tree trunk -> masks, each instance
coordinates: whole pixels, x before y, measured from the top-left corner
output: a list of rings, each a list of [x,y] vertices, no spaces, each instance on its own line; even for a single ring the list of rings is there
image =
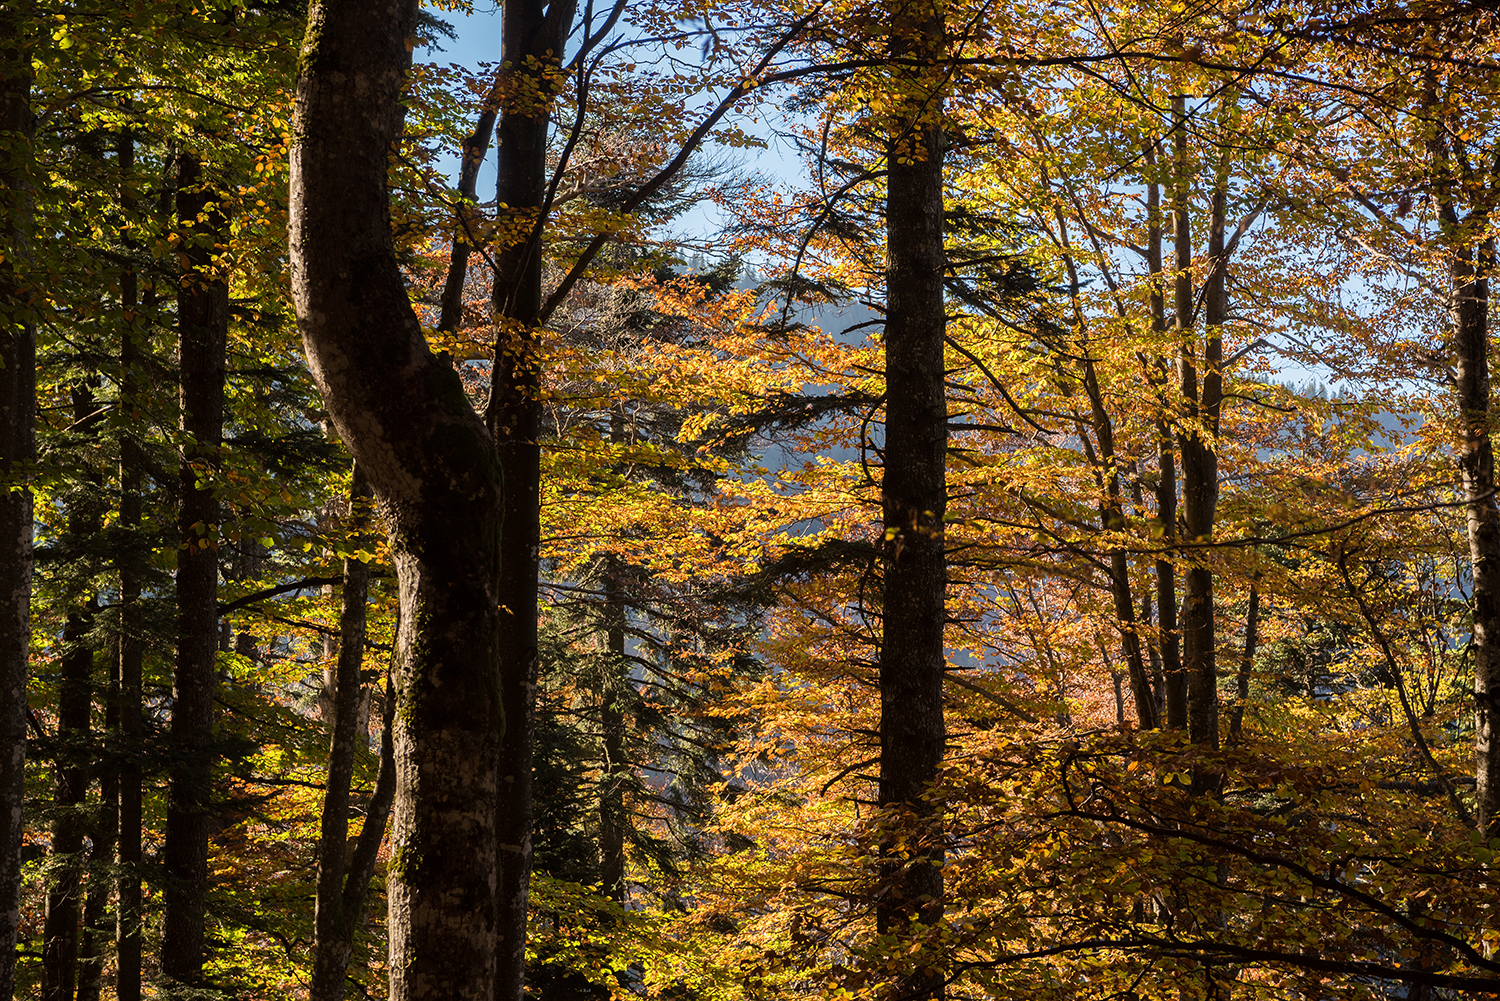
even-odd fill
[[[1258,584],[1252,583],[1249,595],[1245,639],[1239,668],[1236,679],[1236,701],[1231,714],[1229,740],[1232,746],[1240,742],[1244,712],[1249,696],[1249,680],[1254,662],[1258,640],[1258,630],[1261,600]]]
[[[1115,548],[1110,551],[1110,584],[1121,642],[1139,725],[1142,730],[1156,729],[1159,725],[1154,698],[1141,647],[1139,629],[1131,594],[1128,560],[1123,549]],[[1105,407],[1093,361],[1081,345],[1080,350],[1084,355],[1084,388],[1089,399],[1094,435],[1097,442],[1099,474],[1104,488],[1100,508],[1102,528],[1109,532],[1123,532],[1125,524],[1119,469],[1115,448],[1112,423]]]
[[[495,83],[485,101],[472,132],[465,140],[461,151],[460,172],[457,192],[461,199],[455,209],[455,223],[449,263],[440,304],[438,329],[451,332],[459,329],[462,323],[463,294],[468,272],[468,264],[474,248],[470,241],[470,231],[475,218],[471,207],[476,197],[478,175],[489,146],[498,114],[501,84],[508,74],[497,75]]]
[[[77,1001],[100,1001],[105,959],[105,943],[110,936],[105,931],[105,917],[114,881],[110,877],[113,869],[118,827],[119,783],[118,744],[115,740],[100,775],[100,808],[95,814],[90,837],[92,843],[80,949]],[[114,669],[119,656],[112,650],[108,652],[109,681],[105,712],[105,732],[114,737],[119,734],[119,691]]]
[[[1196,345],[1194,309],[1193,250],[1191,235],[1185,97],[1173,97],[1174,120],[1179,124],[1174,136],[1174,193],[1176,289],[1176,328],[1180,347],[1179,372],[1182,411],[1177,442],[1182,464],[1184,541],[1196,549],[1185,573],[1182,616],[1183,667],[1188,689],[1188,729],[1194,744],[1218,747],[1218,707],[1213,576],[1203,561],[1205,548],[1212,540],[1218,492],[1217,461],[1214,440],[1217,434],[1222,354],[1220,331],[1225,318],[1223,288],[1224,193],[1221,187],[1214,191],[1210,230],[1209,270],[1204,292],[1204,328],[1201,357]]]
[[[63,638],[65,651],[61,663],[54,761],[54,815],[51,826],[52,860],[48,882],[43,934],[42,1001],[72,1001],[75,991],[79,949],[79,930],[83,848],[87,825],[82,809],[90,782],[86,753],[92,705],[91,678],[94,656],[87,639],[96,607],[92,597],[66,617]],[[70,527],[79,528],[75,514]]]
[[[627,818],[624,794],[627,766],[624,757],[626,730],[622,702],[623,687],[628,682],[629,670],[625,659],[627,616],[623,584],[624,564],[618,557],[610,556],[604,560],[604,620],[608,660],[601,693],[601,741],[603,754],[599,811],[600,878],[604,894],[617,902],[623,902],[625,887],[625,849]],[[610,442],[620,446],[626,442],[624,414],[618,406],[611,413]]]
[[[1175,565],[1171,559],[1160,558],[1155,561],[1158,630],[1163,677],[1163,699],[1166,728],[1176,730],[1187,728],[1187,690],[1181,664]],[[1163,527],[1162,548],[1169,549],[1176,538],[1177,504],[1177,484],[1175,456],[1170,437],[1163,426],[1158,448],[1159,481],[1156,491],[1157,513]]]
[[[411,306],[391,240],[386,174],[389,151],[401,127],[400,101],[417,7],[415,0],[323,0],[312,4],[298,81],[291,165],[291,255],[293,294],[309,363],[335,425],[379,497],[399,582],[400,618],[394,662],[394,831],[388,878],[391,996],[393,1000],[489,1001],[496,991],[496,762],[502,722],[499,662],[500,471],[491,436],[469,403],[460,379],[447,360],[432,355]]]
[[[521,225],[516,236],[494,251],[496,271],[492,297],[496,325],[492,384],[485,417],[502,468],[505,533],[501,540],[500,615],[501,689],[506,729],[501,745],[496,827],[499,860],[495,1001],[522,1001],[525,979],[525,939],[528,916],[534,817],[532,782],[538,654],[537,634],[540,527],[540,374],[536,338],[542,304],[542,214],[546,198],[547,138],[554,81],[549,72],[560,60],[574,8],[573,0],[509,0],[504,6],[502,61],[511,74],[507,106],[501,108],[497,134],[497,200]]]
[[[0,137],[5,155],[0,161],[0,193],[5,259],[0,264],[0,998],[12,997],[20,913],[21,854],[25,777],[27,682],[29,660],[33,525],[33,502],[27,466],[35,459],[35,322],[25,263],[31,231],[31,141],[34,125],[30,102],[31,64],[22,9],[8,3],[0,8]]]
[[[72,1001],[78,980],[81,939],[80,906],[83,897],[84,841],[92,826],[83,808],[91,781],[91,724],[95,654],[90,642],[98,608],[97,596],[86,586],[65,619],[58,697],[58,717],[54,763],[54,814],[51,827],[53,863],[50,868],[44,925],[42,998],[46,1001]],[[97,485],[91,472],[84,472],[83,479],[67,496],[65,551],[83,546],[100,532],[102,515],[94,495]],[[104,413],[97,407],[96,380],[76,383],[71,391],[73,425],[80,443],[95,439]],[[98,848],[97,830],[92,839]]]
[[[137,536],[142,520],[143,456],[130,419],[119,421],[120,479],[119,526],[125,541],[116,558],[120,582],[119,639],[117,670],[119,699],[117,744],[120,749],[116,950],[116,990],[118,1001],[141,1001],[141,920],[142,898],[140,870],[142,843],[142,672],[144,652],[140,606],[143,561]],[[140,389],[141,341],[146,326],[136,315],[139,291],[137,274],[132,267],[121,272],[121,294],[124,325],[121,333],[119,399],[121,413],[133,417]],[[128,130],[121,134],[118,146],[122,206],[129,212],[134,206],[130,192],[134,169],[134,138]],[[154,307],[154,292],[148,292],[148,299]]]
[[[626,661],[626,612],[620,577],[624,569],[616,557],[606,559],[605,600],[605,622],[608,659],[601,694],[601,733],[602,753],[599,816],[600,879],[604,894],[616,902],[623,902],[625,889],[625,850],[627,815],[624,795],[628,766],[624,759],[626,729],[622,703],[622,690],[629,677]]]
[[[929,795],[945,753],[946,736],[942,695],[946,577],[945,540],[947,415],[944,376],[945,313],[941,101],[927,77],[910,80],[921,97],[909,98],[898,133],[887,144],[886,423],[882,497],[883,519],[883,628],[879,662],[881,746],[878,799],[889,825],[881,846],[881,881],[876,905],[877,925],[881,933],[904,933],[913,922],[931,927],[943,917],[943,846],[941,814]],[[893,11],[890,47],[896,56],[943,53],[942,15],[931,4]],[[932,956],[893,987],[893,997],[904,1000],[942,996],[943,976],[936,971],[943,957]]]
[[[359,915],[343,910],[344,883],[346,872],[350,790],[358,742],[364,731],[360,719],[360,712],[370,566],[356,557],[344,558],[338,657],[330,698],[332,706],[329,759],[321,817],[316,893],[312,976],[309,994],[312,1001],[339,1001],[343,997],[346,972]],[[350,518],[359,530],[357,545],[364,546],[371,488],[356,464],[350,490]]]
[[[1155,560],[1159,658],[1162,668],[1161,703],[1167,729],[1180,730],[1187,728],[1187,691],[1181,665],[1175,566],[1169,554],[1177,535],[1177,485],[1175,449],[1165,411],[1157,421],[1159,475],[1155,490],[1157,517],[1160,527],[1162,556]],[[1153,177],[1147,187],[1148,238],[1147,243],[1147,265],[1151,279],[1149,304],[1152,328],[1158,342],[1165,342],[1166,331],[1163,242],[1160,184]],[[1164,395],[1165,384],[1156,380],[1151,371],[1158,359],[1142,358],[1145,376],[1159,395]],[[1145,159],[1154,172],[1158,168],[1155,145],[1147,147]],[[1183,277],[1179,276],[1174,283],[1176,301],[1180,307]]]
[[[163,860],[165,872],[162,971],[171,980],[190,985],[199,981],[205,956],[205,918],[208,844],[212,804],[212,724],[219,632],[217,616],[219,505],[212,487],[222,442],[229,289],[212,260],[225,228],[216,195],[196,156],[180,155],[176,190],[178,219],[183,236],[185,267],[178,299],[180,428],[184,437],[179,476],[178,547],[176,577],[177,635],[170,734],[175,760],[170,774]]]
[[[1487,242],[1478,254],[1466,247],[1454,253],[1450,267],[1452,305],[1451,310],[1458,399],[1464,435],[1459,451],[1472,572],[1474,686],[1476,719],[1475,746],[1476,808],[1478,827],[1486,839],[1500,837],[1500,742],[1494,730],[1500,719],[1500,510],[1496,504],[1488,357],[1488,268],[1493,256],[1493,245]]]

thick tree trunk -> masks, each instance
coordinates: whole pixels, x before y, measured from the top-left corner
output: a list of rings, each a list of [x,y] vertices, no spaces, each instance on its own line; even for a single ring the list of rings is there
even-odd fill
[[[208,845],[212,807],[212,725],[219,631],[217,614],[219,509],[213,482],[222,444],[229,289],[213,261],[216,246],[223,238],[223,221],[212,186],[203,176],[202,164],[192,155],[182,154],[178,163],[177,214],[183,235],[185,267],[178,299],[180,428],[184,437],[179,476],[178,548],[176,576],[177,636],[170,735],[175,759],[170,775],[163,860],[165,869],[162,971],[170,979],[187,985],[199,981],[205,956],[205,919]]]
[[[1476,812],[1479,828],[1486,838],[1500,837],[1500,742],[1495,729],[1500,720],[1500,510],[1497,506],[1492,439],[1488,353],[1488,269],[1493,257],[1493,246],[1487,243],[1477,255],[1468,247],[1455,253],[1450,267],[1452,291],[1451,318],[1456,367],[1458,399],[1464,435],[1459,451],[1472,570],[1473,644],[1474,667]]]
[[[116,990],[118,1001],[141,1001],[141,919],[142,897],[140,870],[142,845],[143,772],[140,759],[142,736],[142,671],[145,645],[141,633],[142,556],[136,536],[141,526],[143,469],[142,451],[128,419],[119,422],[120,477],[119,526],[126,542],[116,558],[120,582],[119,637],[117,671],[119,703],[117,743],[122,756],[119,771],[116,955]],[[139,371],[144,324],[136,314],[139,290],[136,272],[130,267],[121,272],[121,297],[125,320],[121,336],[119,398],[121,411],[129,416],[136,410],[140,384]],[[118,147],[122,205],[129,211],[134,205],[129,193],[134,171],[134,137],[128,130],[120,135]]]
[[[492,295],[496,327],[492,385],[485,416],[504,474],[505,533],[501,541],[500,609],[501,691],[507,730],[501,743],[496,828],[499,856],[496,1001],[520,1001],[524,992],[526,935],[532,855],[533,796],[532,781],[538,653],[537,633],[540,531],[540,374],[536,338],[542,304],[542,234],[547,175],[546,153],[553,82],[548,70],[559,62],[574,9],[573,0],[509,0],[504,8],[502,61],[511,75],[507,106],[501,108],[497,134],[497,199],[521,225],[510,242],[494,250],[496,272]]]
[[[309,992],[312,1001],[339,1001],[343,997],[346,971],[360,914],[344,912],[350,794],[357,744],[365,732],[360,719],[363,684],[361,676],[365,641],[370,566],[354,556],[344,560],[338,657],[331,692],[327,693],[332,706],[329,759],[321,817],[316,890],[313,971]],[[357,525],[363,545],[371,493],[366,479],[356,464],[350,491],[350,516]]]
[[[21,8],[10,4],[0,6],[0,195],[0,222],[6,254],[0,265],[0,998],[12,997],[20,913],[21,854],[25,768],[33,525],[33,503],[27,466],[35,457],[35,332],[32,298],[24,268],[31,229],[31,140],[34,122],[30,105],[31,63]]]
[[[291,255],[293,292],[308,361],[335,424],[380,500],[400,587],[400,619],[394,664],[394,831],[388,878],[391,996],[392,1000],[491,1001],[496,985],[496,761],[502,725],[499,661],[500,472],[491,436],[468,402],[461,380],[448,361],[432,355],[411,307],[391,239],[386,175],[389,150],[401,127],[400,99],[417,9],[415,0],[323,0],[312,5],[298,82],[291,166]]]
[[[944,756],[946,741],[943,700],[946,565],[945,538],[947,421],[944,355],[945,333],[943,195],[943,136],[940,98],[934,93],[910,98],[901,131],[887,144],[886,419],[883,479],[883,629],[879,659],[881,756],[878,799],[890,826],[882,846],[877,921],[880,932],[902,933],[914,922],[930,926],[942,919],[944,843],[940,811],[929,795]],[[929,4],[893,11],[891,50],[898,55],[943,52],[941,14]],[[943,977],[935,970],[943,957],[930,956],[929,964],[893,985],[892,997],[904,1000],[942,996]],[[911,80],[919,94],[932,81]]]

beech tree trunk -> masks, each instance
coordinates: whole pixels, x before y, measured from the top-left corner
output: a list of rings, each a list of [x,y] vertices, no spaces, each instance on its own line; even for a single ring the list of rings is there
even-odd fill
[[[229,290],[211,260],[224,230],[213,186],[203,176],[202,164],[191,154],[178,157],[177,214],[183,235],[185,267],[178,299],[180,429],[184,437],[179,476],[178,546],[176,575],[177,635],[170,736],[175,758],[170,775],[163,860],[165,872],[162,971],[170,979],[187,985],[199,982],[205,955],[205,917],[209,831],[212,809],[212,724],[219,632],[217,615],[219,506],[212,487],[222,442]]]
[[[0,218],[6,255],[0,266],[0,998],[12,997],[19,921],[26,741],[27,683],[30,634],[29,608],[33,565],[33,503],[27,466],[35,457],[35,327],[25,265],[31,229],[31,140],[34,124],[30,101],[31,64],[21,9],[10,3],[0,7],[0,167]]]
[[[400,100],[417,8],[416,0],[321,0],[312,4],[298,79],[291,163],[290,239],[293,293],[309,364],[335,425],[378,496],[399,582],[400,618],[394,662],[393,750],[396,776],[393,845],[388,871],[390,996],[393,1000],[490,1001],[496,991],[496,763],[502,729],[500,651],[501,474],[492,437],[467,400],[461,380],[447,359],[432,355],[412,308],[391,241],[387,157],[401,126]]]
[[[1187,728],[1187,690],[1181,664],[1175,565],[1168,555],[1177,536],[1177,476],[1175,447],[1165,411],[1157,422],[1159,477],[1154,491],[1163,553],[1155,562],[1159,659],[1162,672],[1160,699],[1166,728],[1180,730]],[[1152,276],[1149,305],[1153,331],[1164,344],[1166,332],[1163,243],[1164,231],[1161,215],[1161,186],[1153,179],[1147,187],[1148,238],[1146,249],[1148,272]],[[1158,359],[1142,358],[1146,377],[1160,396],[1164,396],[1165,380],[1158,381],[1151,371]],[[1146,149],[1145,160],[1153,170],[1157,169],[1158,161],[1154,144]],[[1180,276],[1174,283],[1177,304],[1181,302]]]
[[[1110,551],[1111,591],[1137,718],[1141,729],[1156,729],[1159,724],[1155,701],[1145,663],[1131,590],[1127,555],[1121,548]],[[1098,451],[1098,462],[1104,490],[1100,511],[1102,527],[1107,531],[1123,531],[1125,525],[1124,508],[1112,424],[1104,404],[1093,362],[1084,352],[1084,387],[1090,402],[1091,418]]]
[[[1175,563],[1169,557],[1155,560],[1158,634],[1163,677],[1162,698],[1167,729],[1181,730],[1187,728],[1187,690],[1181,662]],[[1170,436],[1163,427],[1158,450],[1159,481],[1156,490],[1157,515],[1163,526],[1162,547],[1167,550],[1177,538],[1177,483],[1175,455]]]
[[[943,138],[940,97],[931,91],[932,82],[913,73],[901,128],[887,147],[886,420],[882,487],[883,527],[883,627],[879,663],[881,745],[878,800],[890,827],[881,846],[881,879],[876,907],[878,929],[883,933],[904,933],[913,922],[931,926],[942,918],[944,845],[941,815],[930,794],[945,752],[946,736],[942,696],[946,578],[945,539],[947,419],[944,354],[945,336],[943,194]],[[895,55],[942,54],[942,15],[929,4],[894,10],[889,46]],[[940,956],[930,956],[930,964],[893,985],[892,997],[904,1000],[941,996]]]
[[[1497,506],[1492,439],[1488,353],[1488,268],[1493,258],[1493,246],[1487,243],[1477,255],[1470,247],[1455,252],[1450,267],[1452,304],[1451,311],[1458,399],[1464,435],[1459,452],[1472,571],[1476,805],[1477,824],[1486,839],[1500,837],[1500,742],[1494,730],[1500,719],[1500,510]]]
[[[470,242],[470,230],[475,219],[471,206],[476,196],[478,176],[490,143],[497,117],[502,76],[497,76],[496,81],[482,108],[472,132],[465,140],[461,152],[460,173],[457,191],[461,199],[455,210],[455,224],[449,263],[440,304],[438,330],[455,331],[461,326],[463,297],[469,262],[474,248]]]
[[[352,556],[344,560],[340,642],[332,695],[333,715],[330,737],[330,755],[321,820],[316,893],[313,971],[309,992],[310,1001],[339,1001],[343,997],[354,935],[361,924],[369,881],[373,871],[373,854],[383,837],[395,782],[388,750],[391,746],[389,692],[380,768],[363,827],[352,856],[347,847],[350,795],[357,744],[365,733],[360,711],[363,700],[362,666],[365,642],[370,566]],[[371,493],[368,482],[356,464],[350,494],[351,515],[362,527],[367,521]]]
[[[532,856],[534,811],[532,781],[538,653],[537,631],[540,533],[540,373],[536,339],[542,305],[542,229],[547,176],[547,137],[554,83],[547,71],[559,63],[574,10],[573,0],[508,0],[504,7],[502,60],[510,75],[507,104],[501,108],[497,132],[497,200],[522,226],[509,243],[496,248],[492,306],[496,324],[491,391],[484,416],[502,467],[505,532],[501,540],[499,594],[500,609],[501,691],[506,727],[501,746],[496,824],[499,858],[496,1001],[522,1001],[525,979],[525,946]]]
[[[1199,352],[1194,313],[1193,247],[1191,238],[1185,97],[1173,97],[1174,119],[1179,125],[1174,135],[1174,172],[1173,213],[1175,218],[1176,328],[1180,346],[1179,374],[1182,409],[1178,437],[1183,483],[1182,513],[1184,541],[1196,550],[1185,571],[1182,615],[1183,665],[1188,691],[1188,730],[1193,743],[1218,747],[1218,705],[1213,576],[1203,561],[1205,548],[1212,540],[1218,494],[1216,441],[1221,395],[1222,340],[1220,331],[1226,317],[1223,274],[1224,224],[1224,191],[1216,186],[1211,210],[1209,263],[1204,292],[1204,329]]]

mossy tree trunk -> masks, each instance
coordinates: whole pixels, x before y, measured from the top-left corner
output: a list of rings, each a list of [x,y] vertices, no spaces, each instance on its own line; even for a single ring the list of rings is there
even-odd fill
[[[299,72],[291,160],[291,254],[293,293],[309,363],[334,423],[378,497],[399,583],[400,617],[394,663],[393,748],[396,778],[392,853],[388,873],[391,996],[393,1000],[489,1001],[496,993],[496,764],[503,723],[498,672],[500,648],[501,473],[492,437],[470,404],[450,361],[432,354],[411,307],[391,239],[387,171],[389,152],[401,128],[400,100],[418,4],[412,0],[324,0],[312,3]]]

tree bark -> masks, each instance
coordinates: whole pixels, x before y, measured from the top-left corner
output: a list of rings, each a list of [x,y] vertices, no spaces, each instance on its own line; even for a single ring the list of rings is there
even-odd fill
[[[1472,228],[1480,209],[1473,209],[1468,220],[1460,219],[1458,204],[1466,189],[1456,175],[1450,136],[1440,114],[1437,78],[1428,74],[1423,108],[1436,124],[1428,142],[1440,228],[1449,254],[1449,316],[1462,440],[1458,444],[1458,465],[1464,488],[1466,525],[1471,560],[1472,651],[1475,710],[1475,813],[1478,830],[1485,839],[1500,837],[1500,741],[1494,727],[1500,718],[1500,510],[1497,506],[1488,356],[1488,275],[1494,264],[1495,245],[1492,237],[1475,246]]]
[[[474,248],[470,242],[470,232],[474,218],[472,207],[476,194],[479,172],[488,149],[498,115],[502,76],[497,76],[495,83],[485,101],[472,132],[465,140],[461,151],[460,172],[457,192],[461,200],[455,208],[455,224],[449,263],[440,304],[438,329],[450,332],[458,330],[462,321],[463,292],[466,282],[469,262]]]
[[[945,342],[942,101],[931,80],[914,73],[903,82],[913,90],[887,148],[886,419],[882,498],[883,520],[883,628],[879,662],[881,745],[878,800],[888,823],[881,846],[881,880],[876,905],[877,926],[882,933],[903,933],[914,923],[930,926],[942,920],[944,847],[941,814],[930,795],[945,753],[946,737],[942,695],[946,578],[945,539],[947,418],[944,353]],[[894,10],[889,44],[894,55],[942,55],[943,16],[932,4]],[[891,996],[903,1000],[942,996],[941,957],[932,956],[893,987]]]
[[[87,603],[68,614],[64,629],[64,654],[61,664],[54,760],[54,816],[51,824],[52,860],[47,890],[43,934],[42,1001],[72,1001],[75,992],[79,950],[79,927],[83,869],[82,860],[87,823],[82,810],[90,780],[86,754],[92,706],[91,677],[95,655],[86,640],[92,625],[94,600],[91,595]],[[79,528],[75,514],[73,528]]]
[[[1158,450],[1158,480],[1154,491],[1163,553],[1155,562],[1159,659],[1162,668],[1161,703],[1167,729],[1180,730],[1187,728],[1187,691],[1181,665],[1175,566],[1168,555],[1177,536],[1177,479],[1175,447],[1165,411],[1157,422]],[[1153,177],[1147,185],[1147,212],[1148,218],[1147,265],[1151,279],[1149,304],[1152,328],[1158,342],[1165,343],[1166,333],[1163,242],[1164,232],[1161,215],[1161,186]],[[1158,381],[1150,372],[1158,359],[1142,358],[1146,379],[1160,395],[1165,388],[1164,380]],[[1158,167],[1155,145],[1147,147],[1145,160],[1154,172]],[[1180,305],[1181,277],[1173,285]]]
[[[378,496],[400,585],[400,617],[394,662],[394,831],[388,875],[391,998],[489,1001],[496,992],[496,762],[503,722],[499,673],[500,470],[491,436],[470,403],[449,361],[432,355],[411,306],[391,240],[386,162],[401,125],[400,101],[417,6],[414,0],[323,0],[312,4],[298,79],[291,162],[290,242],[294,299],[309,364],[335,425]]]
[[[341,1001],[355,934],[362,922],[369,873],[356,885],[347,842],[350,835],[350,792],[357,746],[366,731],[359,713],[363,703],[362,667],[365,662],[365,628],[372,568],[360,558],[348,557],[344,561],[344,607],[339,615],[339,656],[332,691],[333,719],[329,737],[329,775],[324,789],[320,839],[318,843],[318,879],[312,950],[312,980],[307,995],[314,1001]],[[381,770],[359,839],[383,837],[393,784],[383,751]],[[371,497],[369,483],[357,464],[350,488],[350,512],[363,547]],[[390,746],[390,730],[388,725],[380,747]]]
[[[119,463],[120,491],[118,524],[126,542],[115,558],[120,581],[119,640],[117,671],[119,700],[117,744],[120,752],[116,948],[116,991],[118,1001],[141,1001],[142,946],[141,935],[142,894],[140,872],[142,845],[143,772],[140,759],[143,727],[142,676],[144,645],[140,632],[143,559],[137,537],[142,521],[143,456],[130,419],[119,422]],[[121,412],[134,415],[140,390],[141,341],[145,325],[136,315],[140,285],[135,269],[126,267],[121,274],[121,296],[125,322],[121,333],[119,399]],[[122,205],[128,212],[134,208],[131,192],[134,169],[134,136],[128,129],[121,134],[118,145]],[[148,292],[148,301],[154,306],[154,292]]]
[[[72,1001],[77,987],[81,946],[80,907],[83,898],[84,840],[92,832],[96,853],[101,839],[83,810],[91,780],[91,726],[95,653],[90,643],[98,608],[97,597],[87,584],[65,619],[58,693],[58,717],[54,758],[54,814],[51,827],[53,863],[50,867],[44,924],[42,996],[45,1001]],[[65,551],[80,548],[99,533],[103,516],[94,496],[98,479],[88,471],[67,497]],[[103,415],[96,397],[97,379],[75,383],[71,391],[73,425],[80,443],[96,438]]]
[[[1175,563],[1169,558],[1158,558],[1155,563],[1158,633],[1163,677],[1162,696],[1166,728],[1181,731],[1187,727],[1187,690],[1181,662]],[[1155,492],[1158,516],[1163,526],[1162,547],[1169,550],[1177,536],[1177,482],[1175,456],[1170,435],[1163,426],[1159,439],[1158,457],[1159,481]]]
[[[33,526],[33,504],[28,467],[35,457],[35,326],[32,295],[25,270],[31,232],[31,139],[35,125],[30,103],[31,63],[22,9],[8,3],[0,8],[0,209],[6,260],[0,263],[0,998],[12,997],[19,922],[26,742],[27,680],[29,659]]]
[[[1244,712],[1249,696],[1249,680],[1257,650],[1261,598],[1257,583],[1252,583],[1249,594],[1245,639],[1236,680],[1236,702],[1231,713],[1229,739],[1232,746],[1240,742]]]
[[[1182,621],[1183,667],[1188,689],[1188,730],[1194,744],[1218,747],[1218,705],[1213,574],[1203,561],[1203,551],[1212,540],[1218,494],[1216,441],[1221,390],[1222,343],[1220,330],[1226,318],[1223,271],[1225,193],[1221,185],[1215,187],[1211,209],[1209,263],[1204,292],[1204,326],[1201,355],[1196,344],[1194,308],[1193,249],[1191,236],[1185,98],[1179,95],[1172,99],[1175,119],[1173,212],[1175,219],[1176,311],[1181,401],[1178,446],[1182,464],[1184,541],[1197,549],[1184,574]]]
[[[1473,651],[1474,664],[1476,815],[1480,831],[1486,839],[1500,837],[1500,742],[1494,730],[1500,719],[1500,510],[1496,504],[1488,355],[1488,268],[1493,258],[1493,244],[1487,242],[1477,254],[1467,246],[1454,252],[1450,265],[1452,306],[1450,311],[1455,353],[1458,400],[1464,436],[1459,448],[1459,465],[1464,487],[1467,530],[1472,567]]]
[[[1157,728],[1160,724],[1141,646],[1139,629],[1132,597],[1127,556],[1123,549],[1115,548],[1110,551],[1110,585],[1121,642],[1139,725],[1144,730]],[[1090,403],[1091,419],[1098,450],[1098,465],[1103,487],[1100,509],[1102,528],[1110,532],[1123,532],[1125,525],[1124,506],[1111,420],[1105,407],[1094,364],[1080,345],[1084,358],[1083,384]]]
[[[217,612],[219,509],[213,484],[222,445],[229,289],[213,261],[225,227],[214,190],[195,155],[179,156],[176,196],[185,265],[178,297],[180,430],[184,440],[180,459],[177,568],[176,573],[177,631],[170,737],[175,759],[170,775],[163,861],[165,870],[162,969],[165,976],[184,985],[199,982],[205,957],[205,920],[208,846],[212,806],[213,705],[219,633]]]
[[[496,1001],[522,1001],[525,979],[525,939],[528,916],[534,817],[532,781],[538,660],[538,599],[540,528],[540,372],[536,338],[542,305],[542,234],[547,175],[547,137],[554,84],[549,72],[561,59],[574,8],[573,0],[510,0],[504,5],[502,63],[512,89],[497,125],[497,203],[521,225],[509,243],[496,248],[492,307],[496,322],[491,391],[484,416],[505,474],[502,494],[506,530],[501,540],[500,610],[501,692],[507,728],[500,747],[500,781],[495,824],[499,856]]]
[[[100,806],[94,816],[90,837],[92,843],[80,945],[77,1001],[100,1001],[105,959],[105,943],[109,937],[105,929],[106,910],[113,890],[112,872],[118,832],[119,776],[118,757],[118,741],[114,740],[101,768],[100,781]],[[105,705],[104,731],[114,739],[119,734],[119,691],[114,669],[118,659],[117,652],[110,650],[106,652],[109,675]]]

